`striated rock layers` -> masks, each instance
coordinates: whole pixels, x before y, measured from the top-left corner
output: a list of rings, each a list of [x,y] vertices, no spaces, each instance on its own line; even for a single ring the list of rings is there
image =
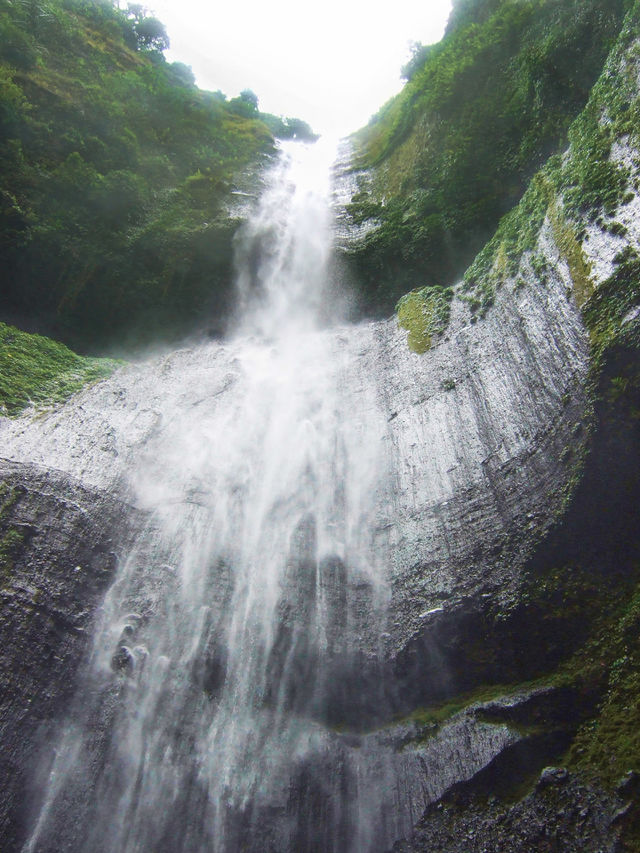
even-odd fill
[[[640,311],[633,305],[616,318],[605,358],[598,362],[586,313],[615,273],[621,250],[640,250],[640,199],[632,192],[614,229],[591,221],[582,237],[582,261],[590,270],[590,295],[577,292],[575,256],[567,252],[551,201],[533,245],[523,251],[478,318],[465,300],[454,296],[448,327],[422,356],[411,351],[395,320],[316,332],[323,365],[308,429],[331,417],[340,449],[329,455],[341,484],[341,466],[359,465],[361,524],[382,568],[380,587],[346,552],[306,572],[315,535],[314,519],[302,518],[293,540],[288,595],[277,604],[283,619],[274,645],[292,643],[319,577],[329,614],[323,707],[307,702],[320,742],[260,813],[264,831],[263,849],[443,851],[474,850],[617,850],[634,818],[633,796],[545,766],[564,758],[580,726],[596,714],[604,690],[602,679],[558,674],[560,665],[587,642],[592,621],[588,585],[573,594],[549,570],[599,565],[605,587],[614,583],[612,565],[629,566],[636,560],[637,428],[616,405],[620,394],[633,393]],[[25,788],[43,762],[38,757],[70,702],[105,591],[133,548],[142,579],[131,600],[143,615],[160,607],[159,576],[172,576],[170,542],[154,531],[179,505],[213,517],[217,504],[205,449],[220,441],[221,412],[243,413],[242,400],[261,385],[261,363],[234,341],[224,346],[211,343],[126,367],[52,413],[1,422],[3,505],[0,518],[2,583],[1,708],[2,850],[21,850],[34,803]],[[370,784],[378,838],[340,834],[336,792]],[[206,672],[194,669],[193,680],[215,697],[225,656],[210,648]],[[632,136],[623,134],[610,154],[628,168],[630,186],[638,177],[638,154]],[[212,566],[207,607],[225,613],[225,565]],[[112,667],[126,676],[135,654],[114,637]],[[239,494],[256,473],[239,458],[229,472]],[[637,54],[631,49],[610,61],[630,75]],[[298,836],[286,827],[290,813],[304,816]],[[326,412],[322,408],[324,381],[334,392]],[[182,849],[169,833],[159,849]],[[236,830],[237,849],[256,849]],[[300,697],[290,696],[287,708],[295,710]]]
[[[342,433],[357,437],[364,423],[376,434],[373,529],[370,533],[385,566],[388,597],[383,621],[372,617],[369,582],[346,566],[348,612],[344,618],[356,664],[339,674],[329,691],[328,747],[334,756],[346,753],[397,755],[389,785],[406,789],[390,797],[386,809],[399,800],[397,826],[385,836],[389,844],[406,834],[428,803],[459,782],[471,778],[523,735],[503,721],[478,722],[476,714],[455,718],[434,736],[428,726],[413,722],[391,725],[399,718],[496,680],[509,681],[526,676],[526,660],[517,660],[526,642],[518,650],[504,637],[490,636],[493,613],[506,613],[518,602],[524,567],[552,523],[559,517],[579,466],[591,416],[586,386],[589,367],[587,337],[577,308],[567,293],[570,277],[561,263],[543,288],[533,281],[515,293],[505,287],[482,323],[469,324],[464,306],[455,303],[447,334],[424,357],[411,353],[394,321],[323,333],[341,390],[337,403]],[[94,613],[116,560],[126,560],[132,531],[147,510],[148,491],[139,480],[150,475],[155,460],[192,471],[188,489],[171,499],[171,477],[159,470],[157,489],[167,488],[167,500],[207,502],[206,472],[188,455],[217,435],[207,430],[206,413],[233,407],[238,388],[250,380],[232,347],[211,344],[122,369],[109,379],[73,398],[63,409],[32,420],[30,417],[3,422],[4,482],[17,498],[3,517],[4,530],[29,531],[5,559],[2,624],[8,640],[2,646],[5,798],[4,849],[12,849],[26,819],[22,788],[39,736],[50,733],[72,689]],[[185,422],[204,424],[200,433],[181,446]],[[546,231],[541,244],[551,257],[556,250]],[[298,849],[323,849],[307,837]]]

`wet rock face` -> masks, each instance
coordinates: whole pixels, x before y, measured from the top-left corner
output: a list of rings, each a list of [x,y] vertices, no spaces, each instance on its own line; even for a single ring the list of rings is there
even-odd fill
[[[551,853],[616,853],[621,850],[618,834],[620,809],[630,809],[620,799],[585,784],[562,768],[544,768],[534,790],[519,802],[513,804],[493,796],[477,797],[466,791],[463,786],[427,809],[411,838],[393,846],[393,853],[430,853],[436,849],[452,853],[502,853],[513,850],[547,851]]]
[[[385,509],[391,529],[393,572],[389,647],[393,658],[420,653],[417,647],[429,645],[438,669],[438,633],[445,642],[439,645],[446,661],[446,622],[471,624],[468,613],[483,611],[489,602],[504,608],[516,599],[521,569],[559,512],[565,491],[579,461],[590,416],[585,384],[589,365],[587,337],[576,307],[567,296],[568,272],[558,265],[545,285],[530,276],[526,287],[516,290],[506,284],[497,294],[495,307],[480,321],[470,324],[463,305],[454,300],[449,329],[424,357],[410,352],[402,335],[389,324],[381,326],[381,394],[389,417],[388,432],[393,461],[394,490]],[[540,247],[551,258],[555,250],[547,233],[541,234]]]
[[[395,320],[327,331],[319,357],[328,365],[329,392],[320,403],[335,410],[336,449],[334,460],[337,487],[343,488],[344,470],[360,482],[363,494],[350,494],[361,513],[362,539],[377,554],[375,570],[392,595],[384,640],[385,656],[392,659],[429,626],[435,612],[450,612],[469,597],[496,596],[505,604],[515,595],[520,567],[556,515],[584,439],[589,407],[585,387],[589,365],[587,336],[577,308],[567,294],[568,272],[559,266],[544,285],[532,278],[516,293],[506,286],[497,294],[496,305],[481,322],[471,324],[464,304],[454,301],[448,332],[424,356],[411,352]],[[221,410],[233,412],[256,381],[240,362],[236,348],[213,344],[184,350],[125,369],[36,423],[25,419],[0,424],[4,453],[10,458],[60,468],[91,487],[117,491],[142,507],[184,486],[180,478],[193,478],[189,502],[210,501],[206,449],[216,432]],[[351,603],[347,608],[340,600],[339,570],[327,571],[314,595],[358,636],[365,652],[379,654],[380,633],[365,605],[372,579],[346,565],[345,580]],[[343,497],[335,497],[334,530],[344,523]],[[319,554],[328,564],[346,563],[340,553]],[[170,454],[166,465],[153,468],[149,459]],[[243,459],[238,459],[238,487],[242,489]]]
[[[0,482],[4,483],[3,506],[0,522],[0,539],[13,544],[3,550],[0,594],[0,783],[3,793],[0,809],[0,846],[4,850],[19,850],[35,772],[38,762],[38,749],[54,722],[74,694],[77,674],[88,648],[95,611],[113,577],[119,556],[126,545],[133,519],[131,509],[105,495],[86,488],[61,473],[8,462],[0,462]]]
[[[38,842],[41,851],[83,850],[80,825],[92,826],[91,850],[210,851],[212,827],[225,824],[218,850],[378,853],[407,835],[426,808],[426,818],[403,851],[491,849],[560,849],[543,826],[554,812],[559,839],[574,834],[589,852],[608,836],[595,806],[611,811],[615,802],[575,785],[561,770],[544,771],[531,796],[515,807],[499,802],[481,811],[500,774],[515,784],[518,769],[541,771],[562,752],[582,713],[570,696],[538,694],[474,706],[440,724],[419,724],[421,711],[482,685],[529,678],[538,649],[527,647],[529,625],[518,610],[523,574],[565,505],[587,444],[589,345],[566,268],[547,222],[537,245],[551,270],[543,283],[525,263],[520,284],[504,282],[488,315],[474,322],[462,300],[453,302],[450,326],[424,356],[411,352],[395,321],[327,330],[295,342],[293,359],[282,342],[267,346],[246,340],[196,346],[126,368],[43,418],[0,423],[7,488],[0,519],[2,669],[7,698],[1,715],[6,849],[18,851],[29,806],[25,779],[35,779],[36,750],[71,700],[94,615],[108,598],[113,616],[100,641],[101,667],[90,675],[68,718],[82,733],[77,770],[70,774],[61,807]],[[137,767],[150,798],[141,805],[133,782],[122,807],[122,744],[138,748]],[[159,547],[131,542],[146,523],[152,511]],[[145,696],[152,747],[136,731]],[[131,557],[110,594],[103,600],[121,554]],[[564,790],[585,798],[576,812]],[[232,783],[219,784],[224,760]],[[88,779],[101,796],[85,797]],[[545,734],[522,730],[540,724]]]
[[[481,323],[471,324],[462,304],[455,305],[449,330],[424,357],[411,352],[394,321],[337,329],[318,334],[306,364],[298,351],[289,388],[286,362],[263,375],[273,351],[253,352],[251,343],[208,344],[131,366],[44,418],[1,424],[4,452],[16,460],[59,469],[83,484],[67,519],[60,507],[45,521],[51,548],[65,554],[65,566],[94,565],[84,551],[139,526],[147,507],[154,508],[166,541],[150,560],[136,556],[139,570],[122,573],[112,635],[105,633],[105,669],[89,680],[90,713],[78,699],[73,713],[82,725],[81,769],[66,787],[76,810],[60,809],[42,840],[42,850],[82,850],[77,821],[94,826],[93,850],[116,850],[128,837],[128,820],[121,814],[115,839],[104,836],[120,799],[118,746],[134,734],[139,697],[147,690],[160,709],[153,728],[157,763],[168,774],[160,803],[169,802],[173,770],[162,763],[166,743],[171,745],[182,793],[180,807],[149,822],[140,814],[138,829],[148,848],[174,850],[183,825],[189,824],[193,850],[207,850],[211,801],[226,737],[212,749],[207,727],[220,708],[235,722],[239,707],[228,688],[231,680],[257,681],[255,719],[246,724],[248,745],[259,722],[265,742],[280,750],[274,719],[291,735],[293,764],[269,773],[267,795],[253,807],[265,820],[249,832],[240,796],[229,808],[224,833],[256,853],[268,836],[275,849],[343,853],[384,850],[407,833],[424,808],[458,781],[475,775],[520,738],[507,724],[462,716],[436,736],[417,740],[409,725],[393,728],[396,719],[479,684],[481,667],[465,666],[465,640],[481,637],[488,609],[516,601],[523,565],[551,522],[572,471],[559,457],[588,410],[584,382],[588,367],[587,339],[576,306],[566,297],[566,279],[560,272],[546,285],[499,293],[495,308]],[[265,657],[249,680],[247,663],[261,643],[241,645],[242,586],[267,576],[268,548],[260,547],[247,565],[259,570],[243,577],[238,551],[263,516],[271,533],[288,520],[283,576],[255,593],[257,617],[271,620]],[[276,462],[256,523],[242,528],[243,502],[264,476],[255,449],[272,421],[296,405],[292,435]],[[49,720],[67,702],[88,638],[82,634],[70,653],[60,637],[58,681],[37,713]],[[81,602],[85,628],[109,580],[96,561],[95,585],[76,589],[60,581],[60,601]],[[117,769],[104,774],[102,796],[87,804],[85,771],[110,763]],[[30,753],[19,759],[25,770],[36,747],[36,730],[20,729]],[[140,767],[152,791],[160,772],[146,762],[141,742]],[[283,489],[292,454],[300,469],[290,495]],[[119,496],[137,506],[126,523],[121,505],[107,495]],[[169,673],[155,694],[151,665]],[[196,743],[209,779],[195,770]],[[64,515],[65,539],[55,537]],[[181,637],[177,653],[169,643]]]

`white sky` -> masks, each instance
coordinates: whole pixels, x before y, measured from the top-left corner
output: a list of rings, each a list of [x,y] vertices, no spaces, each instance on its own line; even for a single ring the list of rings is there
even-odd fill
[[[165,25],[172,43],[166,58],[191,65],[200,88],[223,91],[228,97],[235,97],[242,89],[251,88],[258,96],[260,110],[303,118],[317,131],[330,135],[345,134],[363,126],[387,99],[401,89],[400,68],[409,58],[409,41],[433,43],[442,37],[452,0],[396,0],[382,3],[378,0],[329,0],[305,4],[304,0],[223,0],[219,3],[208,0],[147,0],[149,8]]]

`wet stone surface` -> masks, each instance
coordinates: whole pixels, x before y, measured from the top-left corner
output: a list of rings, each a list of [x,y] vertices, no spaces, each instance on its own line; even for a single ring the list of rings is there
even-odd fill
[[[505,853],[509,851],[544,851],[550,853],[621,853],[624,849],[618,837],[616,814],[620,808],[620,800],[582,782],[562,768],[546,768],[533,790],[516,803],[502,801],[494,796],[476,796],[461,788],[428,807],[411,837],[393,847],[393,853],[432,853],[439,850],[448,853]]]

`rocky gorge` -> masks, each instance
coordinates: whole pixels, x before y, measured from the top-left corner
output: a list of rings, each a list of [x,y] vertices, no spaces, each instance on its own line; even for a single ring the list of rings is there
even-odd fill
[[[52,410],[1,419],[0,559],[2,848],[11,851],[374,851],[637,850],[640,842],[638,708],[640,603],[638,538],[640,186],[640,5],[631,3],[616,42],[562,153],[547,162],[462,279],[446,288],[420,281],[389,320],[319,326],[290,306],[317,297],[327,262],[325,244],[298,242],[333,226],[325,214],[299,207],[292,188],[260,208],[246,234],[245,274],[261,296],[237,338],[195,343],[125,366]],[[347,145],[334,169],[334,240],[346,260],[376,238],[376,219],[355,221],[350,203],[366,175]],[[284,279],[297,301],[283,307],[270,288]],[[292,210],[274,229],[273,211]]]

